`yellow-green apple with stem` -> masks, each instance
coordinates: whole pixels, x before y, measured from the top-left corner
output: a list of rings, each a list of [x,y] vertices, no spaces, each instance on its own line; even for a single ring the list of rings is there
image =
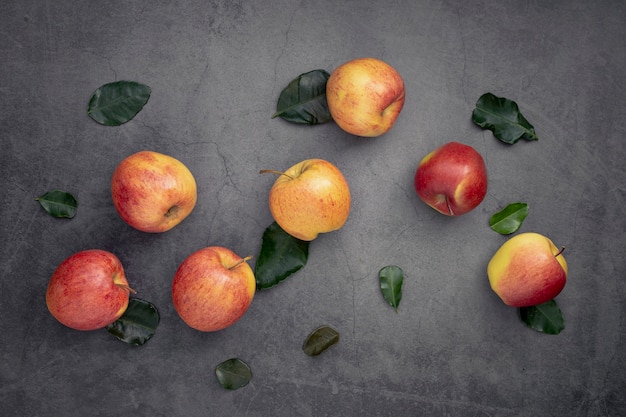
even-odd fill
[[[113,174],[111,184],[111,192],[114,205],[121,218],[128,224],[141,231],[152,233],[158,233],[168,231],[180,223],[192,212],[197,200],[197,190],[195,178],[188,168],[180,161],[168,155],[152,151],[141,151],[127,157],[119,163]]]
[[[482,202],[487,192],[488,184],[488,177],[485,163],[481,155],[471,146],[455,142],[449,142],[427,154],[419,163],[414,179],[414,185],[419,198],[428,205],[440,213],[450,216],[459,216],[472,210]]]
[[[340,229],[346,223],[350,210],[351,198],[349,186],[342,172],[333,164],[325,160],[315,158],[301,161],[283,172],[271,170],[262,170],[261,173],[273,173],[278,175],[269,193],[269,207],[274,220],[284,231],[300,240],[312,241],[321,233],[326,233]]]
[[[563,289],[566,283],[568,272],[568,266],[563,254],[563,248],[558,249],[550,239],[538,233],[529,232],[520,234],[506,241],[494,254],[487,267],[488,278],[492,289],[502,300],[505,304],[514,307],[525,307],[538,305],[554,299]]]
[[[181,318],[190,328],[205,332],[219,331],[232,325],[242,317],[252,303],[256,289],[256,282],[254,274],[247,262],[251,257],[242,258],[229,249],[221,246],[210,246],[192,253],[182,262],[175,273],[172,285],[172,298],[174,307]]]
[[[117,320],[126,310],[128,306],[130,293],[136,293],[129,287],[121,261],[112,252],[96,249],[91,249],[78,252],[68,257],[56,268],[49,281],[46,293],[46,304],[51,314],[61,323],[68,327],[78,330],[94,330],[103,328]]]
[[[382,60],[368,57],[351,60],[339,66],[331,73],[326,86],[326,96],[329,110],[333,119],[342,130],[355,135],[366,137],[377,137],[387,132],[392,128],[404,105],[405,99],[405,87],[403,79],[396,69]]]

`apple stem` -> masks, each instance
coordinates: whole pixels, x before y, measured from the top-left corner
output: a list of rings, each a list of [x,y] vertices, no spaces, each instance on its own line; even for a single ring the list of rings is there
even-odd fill
[[[127,285],[123,284],[118,284],[116,283],[115,285],[126,290],[130,293],[135,294],[137,294],[137,291],[133,289]]]
[[[175,205],[171,207],[170,207],[166,213],[165,212],[164,217],[169,217],[174,215],[178,212],[179,208],[179,207]]]
[[[236,263],[226,269],[232,270],[251,259],[252,259],[252,256],[246,256],[246,257],[239,260]]]
[[[558,253],[554,255],[555,258],[562,254],[564,252],[565,248],[566,247],[562,247]]]
[[[260,170],[259,174],[272,173],[278,175],[283,175],[293,180],[294,178],[287,174],[286,173],[274,170]]]

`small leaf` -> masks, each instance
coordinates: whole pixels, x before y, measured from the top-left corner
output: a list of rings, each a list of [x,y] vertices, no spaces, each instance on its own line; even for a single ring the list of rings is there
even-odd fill
[[[52,190],[35,199],[43,207],[45,211],[54,217],[61,218],[73,218],[76,213],[78,204],[76,198],[71,194],[67,192],[59,190]]]
[[[518,230],[527,216],[529,211],[527,203],[512,203],[508,205],[502,210],[492,215],[489,221],[490,227],[495,231],[501,234],[506,235],[511,234]]]
[[[334,329],[328,326],[321,326],[313,331],[306,339],[302,348],[305,354],[312,356],[316,356],[318,355],[339,341],[339,333]]]
[[[135,298],[130,298],[128,307],[123,315],[117,320],[105,328],[105,329],[122,341],[137,346],[142,345],[152,338],[155,333],[160,321],[159,313],[154,305],[146,301]]]
[[[106,126],[118,126],[127,122],[137,115],[142,109],[150,97],[151,91],[150,87],[133,81],[118,81],[103,85],[94,91],[88,105],[88,115],[95,121]]]
[[[280,117],[289,122],[304,124],[321,124],[326,123],[332,120],[328,107],[326,96],[326,84],[330,74],[324,70],[314,70],[300,75],[289,83],[289,84],[280,94],[277,106],[277,111],[271,118]]]
[[[529,327],[536,331],[548,334],[557,334],[564,329],[564,320],[561,312],[555,300],[552,300],[536,306],[518,308],[521,320]]]
[[[300,240],[288,234],[274,221],[265,231],[263,235],[261,249],[255,265],[255,276],[258,289],[262,289],[272,287],[285,279],[305,266],[308,258],[308,254],[309,242]]]
[[[402,296],[403,273],[402,269],[397,266],[386,266],[379,271],[380,288],[384,298],[395,310],[397,312]]]
[[[237,358],[231,358],[219,364],[215,369],[216,376],[220,384],[224,389],[233,390],[246,386],[252,378],[252,373],[250,367],[243,361]]]
[[[472,121],[479,126],[492,131],[495,137],[504,142],[512,145],[522,138],[529,141],[538,139],[533,127],[520,112],[517,104],[513,101],[506,98],[497,97],[491,93],[486,93],[479,98],[472,114]]]

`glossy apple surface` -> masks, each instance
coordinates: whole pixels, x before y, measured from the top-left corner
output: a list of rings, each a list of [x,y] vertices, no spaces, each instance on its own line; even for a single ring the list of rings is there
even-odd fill
[[[403,79],[394,67],[383,61],[373,58],[359,58],[347,62],[336,68],[331,74],[327,82],[326,93],[329,110],[334,120],[344,131],[358,136],[369,137],[377,137],[389,131],[393,126],[404,105],[405,99],[405,88]]]
[[[93,330],[102,328],[116,321],[125,311],[129,302],[130,289],[121,263],[115,255],[106,251],[94,249],[79,252],[72,255],[63,261],[54,272],[49,281],[46,293],[46,304],[51,314],[60,322],[66,326],[78,330]]]
[[[187,167],[180,161],[170,156],[151,151],[142,151],[127,157],[118,165],[113,174],[111,185],[111,192],[114,205],[121,218],[127,223],[138,230],[151,233],[158,233],[168,231],[181,222],[192,212],[197,200],[197,191],[194,177]]]
[[[456,216],[464,214],[472,210],[482,202],[487,192],[488,184],[487,170],[482,156],[471,146],[455,142],[450,142],[434,150],[425,156],[418,165],[414,180],[414,185],[419,198],[429,206],[441,213],[450,216]]]
[[[312,241],[321,233],[326,233],[340,229],[346,222],[350,211],[351,197],[348,184],[343,174],[334,164],[322,159],[308,159],[295,164],[283,173],[279,173],[277,178],[270,191],[269,198],[269,207],[274,219],[281,228],[291,235],[301,240]]]
[[[566,283],[568,271],[568,267],[561,249],[557,248],[549,238],[537,233],[522,233],[506,241],[493,256],[488,265],[487,271],[490,284],[492,289],[502,300],[506,304],[513,307],[523,307],[539,305],[555,298],[563,289]]]
[[[232,325],[242,317],[252,302],[256,289],[256,282],[253,271],[247,263],[247,259],[239,256],[229,249],[217,246],[211,246],[199,250],[193,253],[183,261],[177,270],[172,285],[172,298],[174,307],[181,318],[189,327],[205,332],[210,332],[224,329]]]

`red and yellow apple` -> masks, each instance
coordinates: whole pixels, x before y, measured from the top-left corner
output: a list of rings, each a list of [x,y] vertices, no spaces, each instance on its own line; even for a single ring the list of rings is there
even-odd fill
[[[78,330],[93,330],[103,328],[117,320],[126,310],[128,306],[130,293],[134,292],[128,285],[122,264],[114,254],[103,250],[93,249],[75,253],[63,261],[54,272],[50,279],[46,293],[46,304],[51,314],[61,323],[68,327]]]
[[[342,173],[334,164],[322,159],[308,159],[298,163],[283,172],[262,169],[261,173],[272,172],[278,176],[270,191],[269,198],[269,207],[274,220],[284,231],[300,240],[312,241],[321,233],[326,233],[340,229],[346,222],[349,214],[351,199],[348,183]]]
[[[242,317],[252,302],[256,289],[256,282],[254,274],[247,262],[249,258],[242,258],[229,249],[218,246],[210,246],[194,252],[181,263],[175,274],[172,285],[172,298],[174,307],[181,318],[189,327],[205,332],[210,332],[224,329],[232,325]]]
[[[168,231],[181,222],[192,212],[197,200],[196,182],[190,170],[181,162],[171,156],[152,151],[142,151],[126,157],[116,168],[112,176],[111,191],[114,205],[121,218],[129,225],[141,231],[153,233],[158,233]]]
[[[402,78],[395,68],[383,61],[373,58],[359,58],[347,62],[336,68],[331,74],[327,82],[326,91],[327,101],[330,113],[340,128],[347,132],[358,136],[369,137],[377,137],[389,131],[393,126],[404,105],[405,99],[405,86]]]
[[[429,206],[441,213],[450,216],[456,216],[464,214],[472,210],[480,204],[486,195],[488,185],[487,172],[483,157],[471,146],[455,142],[450,142],[434,150],[426,155],[419,164],[414,179],[414,185],[419,198]]]
[[[538,305],[551,300],[557,296],[565,286],[568,272],[568,267],[561,249],[557,248],[549,238],[537,233],[522,233],[506,241],[496,252],[488,264],[487,271],[491,288],[502,300],[505,304],[514,307],[525,307]]]

